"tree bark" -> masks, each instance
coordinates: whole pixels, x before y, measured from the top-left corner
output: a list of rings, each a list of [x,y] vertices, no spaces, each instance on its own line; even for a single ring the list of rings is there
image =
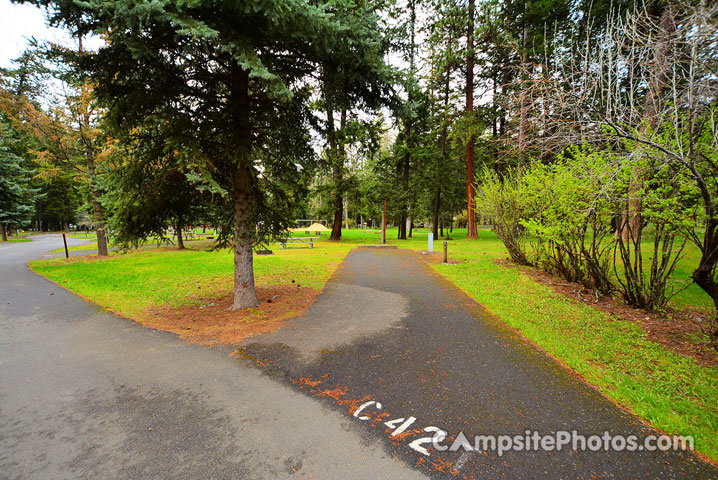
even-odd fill
[[[346,229],[349,229],[349,222],[348,211],[349,207],[348,202],[349,204],[349,200],[348,198],[344,198],[344,203],[343,207],[344,213],[344,225]]]
[[[442,130],[440,140],[440,156],[442,161],[446,161],[446,157],[448,134],[448,114],[450,91],[450,83],[451,65],[448,61],[446,66],[443,96],[443,109]],[[433,211],[432,226],[434,238],[438,238],[438,227],[441,202],[441,177],[442,169],[437,167],[436,188]]]
[[[524,14],[522,35],[521,60],[522,71],[521,75],[523,81],[521,87],[519,121],[519,131],[518,140],[519,154],[522,159],[525,159],[525,151],[527,142],[528,130],[528,115],[529,105],[527,92],[529,60],[528,49],[528,40],[529,26],[526,17],[526,3],[524,3]]]
[[[253,270],[253,246],[256,233],[254,218],[255,201],[254,196],[254,180],[253,167],[251,159],[251,146],[249,88],[249,81],[248,72],[238,68],[233,73],[231,99],[234,117],[237,128],[237,137],[238,143],[236,152],[235,169],[232,180],[232,198],[234,205],[234,295],[233,304],[229,309],[234,310],[256,307],[259,303],[256,292]]]
[[[8,239],[6,227],[4,223],[0,223],[0,233],[3,242],[8,242]]]
[[[413,115],[410,113],[406,121],[406,126],[405,130],[406,138],[405,142],[407,150],[402,160],[400,168],[403,192],[398,229],[398,239],[407,239],[407,223],[409,216],[409,182],[411,159],[413,143],[412,133],[413,129]],[[413,104],[414,95],[415,55],[416,0],[409,0],[410,20],[410,32],[409,59],[410,81],[407,96],[409,105]]]
[[[475,0],[469,0],[467,9],[468,21],[467,41],[466,82],[466,117],[473,115],[474,89],[474,22]],[[474,161],[474,136],[472,135],[467,139],[466,150],[466,175],[467,197],[467,238],[477,238],[476,220],[475,216]]]
[[[183,226],[181,222],[182,221],[178,221],[175,226],[175,230],[177,238],[178,249],[185,249],[184,240],[183,241],[182,230]]]
[[[108,256],[108,251],[107,238],[102,209],[96,184],[96,168],[94,160],[94,151],[90,142],[87,142],[86,151],[86,155],[88,167],[88,174],[89,178],[91,199],[95,229],[97,237],[98,252],[98,256]]]
[[[658,123],[663,102],[664,92],[669,79],[669,73],[674,62],[672,48],[672,37],[676,29],[673,13],[669,2],[664,8],[660,20],[660,32],[656,40],[648,88],[645,101],[643,119],[642,136],[647,135],[654,131]],[[631,182],[629,186],[629,195],[627,209],[628,220],[625,224],[622,234],[624,240],[639,238],[639,233],[642,223],[642,200],[640,192],[645,183],[644,175],[639,166],[634,168]],[[635,148],[642,149],[640,144]]]
[[[82,121],[80,132],[85,148],[85,153],[88,170],[89,183],[95,230],[97,236],[98,256],[108,256],[107,238],[103,212],[99,197],[96,178],[96,167],[94,149],[92,138],[89,134],[91,119],[91,112],[89,106],[83,104]],[[82,35],[78,39],[79,45],[78,50],[80,54],[84,54],[83,42]],[[84,93],[89,87],[86,83],[80,88]]]
[[[343,193],[341,187],[341,183],[343,179],[343,172],[344,162],[343,147],[337,139],[334,123],[334,111],[330,108],[327,109],[328,133],[328,137],[330,145],[330,153],[332,164],[332,172],[335,189],[333,202],[334,204],[334,217],[331,234],[329,240],[338,242],[341,238],[341,234],[343,211]],[[340,131],[344,131],[346,120],[346,109],[341,112],[340,125]]]
[[[718,284],[713,272],[714,272],[718,263],[718,221],[708,205],[707,209],[710,216],[706,226],[702,248],[702,255],[697,269],[693,272],[692,277],[695,283],[710,296],[714,304],[716,311],[718,311]]]
[[[433,210],[432,223],[432,230],[434,238],[438,238],[438,229],[439,217],[440,205],[441,189],[439,185],[436,190],[435,194]]]
[[[407,230],[406,226],[408,217],[408,210],[409,180],[410,160],[409,145],[407,145],[407,152],[404,156],[402,163],[402,186],[403,190],[402,209],[399,221],[398,239],[407,239]],[[411,126],[410,124],[406,126],[407,138],[407,144],[411,133]]]

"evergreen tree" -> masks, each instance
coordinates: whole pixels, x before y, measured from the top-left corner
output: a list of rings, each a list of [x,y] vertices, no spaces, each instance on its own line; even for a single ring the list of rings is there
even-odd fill
[[[0,233],[3,241],[7,241],[7,229],[21,227],[29,223],[34,211],[34,203],[38,194],[37,190],[31,187],[30,182],[32,172],[24,166],[24,160],[12,151],[12,143],[16,141],[9,123],[4,115],[0,115]]]
[[[157,142],[186,153],[183,157],[197,166],[198,171],[227,192],[233,206],[235,263],[234,310],[258,305],[254,284],[253,263],[253,245],[285,231],[297,175],[297,164],[307,163],[311,155],[308,143],[307,75],[313,72],[317,61],[356,36],[352,26],[329,14],[329,4],[303,0],[226,2],[222,1],[130,1],[106,2],[99,0],[80,2],[42,0],[34,3],[52,6],[54,24],[66,24],[80,36],[93,32],[107,35],[107,44],[95,54],[86,54],[76,59],[80,67],[92,77],[100,100],[109,110],[109,121],[120,140]],[[160,134],[152,138],[136,138],[136,131],[153,125]],[[357,68],[368,61],[358,55],[356,62]],[[333,7],[344,2],[330,2]]]

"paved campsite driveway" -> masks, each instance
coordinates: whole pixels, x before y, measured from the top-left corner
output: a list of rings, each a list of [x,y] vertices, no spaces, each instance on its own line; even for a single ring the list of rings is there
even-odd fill
[[[475,478],[715,478],[716,470],[687,453],[648,454],[560,452],[545,453],[467,454],[437,451],[422,439],[431,425],[455,435],[461,429],[468,435],[575,429],[582,433],[650,433],[646,428],[502,326],[411,254],[404,251],[355,250],[349,255],[315,305],[306,314],[275,333],[251,339],[244,347],[243,361],[227,356],[232,350],[188,345],[171,334],[155,331],[102,311],[26,270],[25,262],[57,246],[58,236],[47,236],[30,243],[0,247],[0,478],[236,478],[245,479],[324,478],[328,479]],[[393,437],[389,434],[405,422],[404,432]],[[350,414],[359,404],[365,408],[355,416]],[[382,423],[395,420],[391,430]]]
[[[0,479],[129,479],[152,478],[191,479],[335,479],[426,478],[418,471],[397,460],[345,415],[227,356],[232,350],[189,345],[172,334],[155,331],[105,312],[27,270],[25,262],[61,245],[61,236],[44,236],[31,243],[0,245]]]
[[[494,453],[438,452],[421,439],[433,435],[422,430],[430,425],[445,431],[450,438],[462,431],[473,442],[474,435],[524,435],[527,430],[545,433],[574,430],[586,436],[604,433],[636,435],[641,439],[654,433],[503,325],[408,250],[357,249],[350,253],[317,301],[304,316],[293,320],[288,327],[252,340],[246,345],[246,353],[268,372],[345,413],[372,400],[382,405],[368,404],[353,421],[394,456],[420,466],[420,470],[437,477],[489,478],[718,478],[718,471],[688,453],[637,453],[561,451],[557,452],[507,452],[500,458]],[[398,435],[390,435],[403,421],[394,422],[389,429],[383,422],[412,417],[417,419]]]

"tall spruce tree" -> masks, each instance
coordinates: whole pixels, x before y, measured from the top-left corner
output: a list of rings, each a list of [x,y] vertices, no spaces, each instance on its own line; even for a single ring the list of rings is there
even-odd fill
[[[253,273],[253,245],[259,241],[281,233],[288,226],[287,209],[272,208],[290,200],[283,187],[284,182],[291,184],[297,173],[297,165],[306,162],[311,152],[308,147],[306,98],[307,76],[314,71],[318,59],[355,35],[352,26],[331,15],[326,4],[305,0],[266,1],[262,0],[232,1],[145,0],[108,2],[97,0],[83,2],[38,0],[32,3],[49,6],[53,9],[52,23],[68,25],[77,36],[94,32],[106,35],[107,43],[95,54],[86,54],[77,59],[79,66],[92,77],[99,99],[109,110],[108,118],[116,135],[123,140],[131,139],[136,131],[153,125],[160,132],[157,137],[137,141],[159,142],[186,153],[184,157],[197,164],[201,172],[227,192],[233,204],[235,267],[233,310],[258,305]]]
[[[12,144],[15,140],[10,124],[4,115],[0,115],[0,233],[3,241],[7,241],[7,228],[12,227],[21,227],[29,222],[34,211],[34,204],[37,197],[37,190],[31,187],[30,182],[32,172],[25,167],[23,159],[12,151]]]

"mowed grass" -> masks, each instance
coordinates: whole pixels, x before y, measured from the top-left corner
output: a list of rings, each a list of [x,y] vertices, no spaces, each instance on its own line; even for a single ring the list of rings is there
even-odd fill
[[[229,294],[232,290],[234,266],[232,252],[227,249],[210,252],[195,248],[180,250],[169,248],[156,249],[141,249],[100,259],[93,257],[73,257],[69,261],[62,258],[29,262],[32,269],[58,284],[110,310],[131,318],[142,320],[144,312],[151,307],[162,305],[178,306],[199,303],[199,298],[218,297]],[[277,250],[273,256],[255,256],[254,269],[258,286],[294,283],[319,290],[352,247],[341,244],[333,244],[314,249],[297,249]]]
[[[503,245],[490,230],[479,230],[479,240],[465,240],[465,230],[455,230],[449,243],[449,257],[460,262],[452,265],[435,264],[434,268],[506,323],[583,377],[608,397],[667,434],[694,435],[697,450],[718,461],[718,368],[706,367],[650,341],[639,326],[572,300],[536,282],[518,269],[497,264],[494,260],[508,258]],[[137,318],[149,307],[162,304],[181,305],[196,302],[200,296],[220,296],[231,292],[234,258],[229,250],[210,252],[194,249],[184,251],[150,248],[113,256],[105,260],[65,259],[31,262],[32,268],[56,282],[120,314]],[[273,244],[274,256],[255,256],[255,269],[258,285],[289,284],[292,280],[304,286],[321,288],[347,253],[357,245],[381,243],[381,234],[362,230],[344,230],[341,243],[329,242],[326,233],[318,240],[314,249],[295,245],[283,250]],[[413,239],[396,240],[396,228],[387,231],[387,243],[416,250],[426,250],[428,230],[415,228]],[[710,299],[702,292],[688,289],[679,296],[676,303],[702,308],[710,305]],[[679,272],[691,272],[698,252],[689,250],[679,265]],[[435,251],[441,251],[443,238],[434,243]],[[295,232],[294,238],[307,235]]]
[[[434,264],[435,269],[458,286],[506,323],[582,376],[607,396],[645,420],[658,429],[671,434],[694,435],[697,450],[718,461],[718,368],[703,367],[692,359],[672,352],[666,348],[647,339],[643,330],[634,323],[617,319],[613,316],[572,300],[533,280],[518,269],[496,264],[494,259],[507,257],[505,251],[492,232],[479,230],[480,239],[475,241],[457,241],[451,244],[450,253],[461,262],[453,265]]]

